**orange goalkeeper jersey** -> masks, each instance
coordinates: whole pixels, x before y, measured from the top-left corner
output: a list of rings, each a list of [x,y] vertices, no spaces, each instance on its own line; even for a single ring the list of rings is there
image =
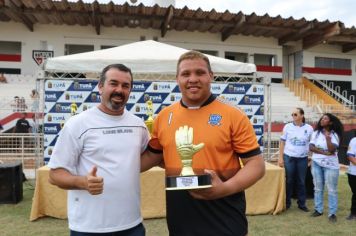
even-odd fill
[[[193,144],[205,143],[204,147],[194,155],[192,167],[196,174],[201,174],[204,169],[209,169],[214,170],[225,180],[231,178],[240,168],[238,157],[245,158],[260,154],[259,145],[253,128],[248,118],[243,111],[211,95],[207,102],[201,107],[197,109],[191,109],[186,107],[182,102],[176,103],[162,110],[155,119],[152,137],[149,144],[149,150],[156,152],[163,151],[166,175],[180,175],[182,164],[176,149],[175,138],[175,133],[178,128],[186,125],[193,128]]]

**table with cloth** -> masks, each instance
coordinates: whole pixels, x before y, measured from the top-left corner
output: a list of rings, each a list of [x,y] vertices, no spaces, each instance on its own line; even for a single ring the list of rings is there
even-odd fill
[[[248,215],[267,214],[277,214],[285,209],[285,178],[284,169],[266,162],[266,175],[254,185],[246,190],[247,207],[246,212]],[[31,209],[30,220],[32,221],[44,216],[49,216],[62,219],[67,219],[67,191],[52,185],[48,182],[49,170],[48,166],[43,166],[36,171],[36,185]],[[145,219],[166,217],[165,207],[164,170],[158,167],[155,167],[150,170],[141,174],[141,209],[142,215]]]

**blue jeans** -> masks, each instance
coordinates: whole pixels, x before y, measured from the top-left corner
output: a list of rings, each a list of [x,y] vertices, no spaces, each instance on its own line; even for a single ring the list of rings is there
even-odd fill
[[[126,230],[114,232],[106,233],[93,233],[79,232],[71,230],[70,232],[70,236],[145,236],[145,229],[142,223],[141,223],[136,226],[132,228]]]
[[[323,213],[323,205],[324,185],[326,185],[328,192],[328,204],[329,210],[328,215],[336,214],[338,206],[338,194],[337,189],[338,185],[339,169],[332,169],[319,166],[316,162],[312,161],[312,171],[314,187],[314,200],[315,210],[319,212],[319,213]]]
[[[289,155],[284,154],[283,159],[284,157],[284,164],[286,176],[286,204],[287,208],[289,208],[291,204],[291,198],[293,193],[294,187],[295,185],[297,188],[297,194],[298,200],[297,202],[299,207],[305,207],[306,197],[306,192],[305,181],[307,170],[308,165],[308,161],[307,157],[299,158],[293,157],[287,156]]]

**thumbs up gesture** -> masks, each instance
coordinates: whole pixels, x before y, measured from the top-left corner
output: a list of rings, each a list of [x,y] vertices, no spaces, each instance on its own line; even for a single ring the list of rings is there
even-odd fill
[[[103,191],[103,179],[102,177],[98,177],[96,173],[97,173],[97,168],[95,165],[86,177],[87,179],[87,190],[90,194],[95,195],[101,194]]]

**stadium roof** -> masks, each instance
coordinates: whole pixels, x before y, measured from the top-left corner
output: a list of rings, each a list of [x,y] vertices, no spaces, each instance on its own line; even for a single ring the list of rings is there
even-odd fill
[[[157,4],[153,6],[146,6],[142,4],[135,6],[128,4],[117,5],[112,2],[102,4],[95,1],[91,3],[85,3],[81,0],[72,3],[67,0],[56,1],[52,0],[0,0],[0,21],[7,22],[11,21],[24,23],[30,31],[34,31],[34,24],[75,25],[87,26],[91,24],[99,36],[102,27],[124,27],[160,30],[162,38],[166,36],[170,30],[206,32],[220,34],[223,42],[233,35],[242,35],[260,37],[272,37],[278,39],[279,45],[285,45],[291,42],[302,40],[304,50],[322,43],[340,45],[342,52],[348,52],[356,48],[356,27],[346,28],[342,22],[319,21],[315,20],[309,21],[305,19],[284,18],[280,16],[272,17],[267,14],[259,16],[254,13],[247,15],[241,12],[236,13],[224,12],[217,12],[213,9],[209,11],[204,11],[200,9],[192,10],[187,7],[180,9],[173,7],[161,7]]]

